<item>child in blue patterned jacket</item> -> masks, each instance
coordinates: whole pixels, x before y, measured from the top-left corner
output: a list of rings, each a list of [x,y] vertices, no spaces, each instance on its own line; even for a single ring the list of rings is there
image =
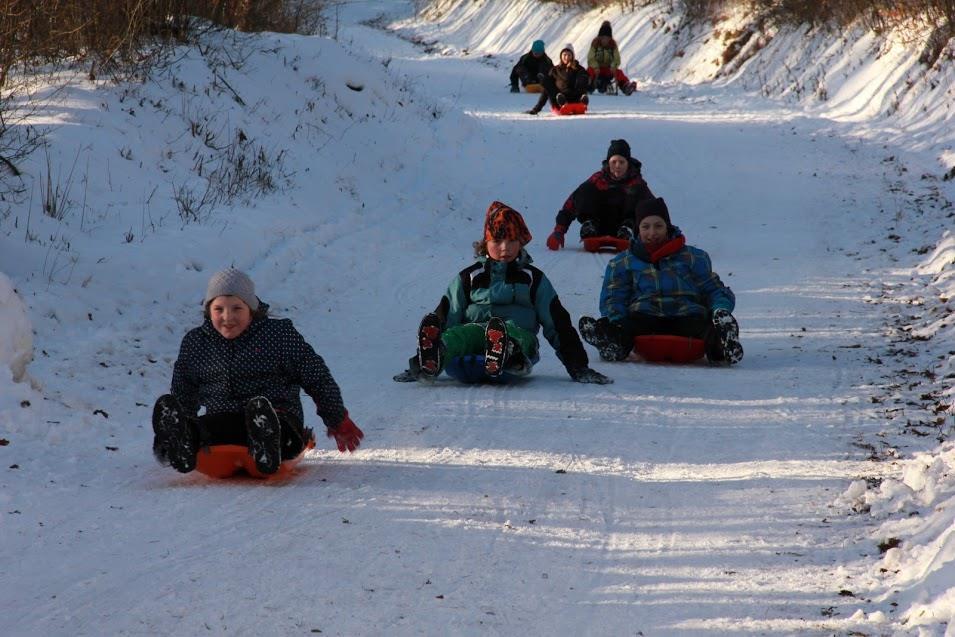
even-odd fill
[[[300,392],[303,388],[315,402],[317,411],[327,428],[327,437],[334,438],[340,451],[354,451],[364,434],[347,415],[338,386],[321,356],[316,353],[288,319],[268,318],[268,305],[258,299],[253,281],[241,270],[226,269],[211,276],[204,299],[204,324],[185,334],[174,367],[170,393],[159,397],[153,410],[154,454],[161,464],[169,464],[184,474],[196,467],[196,454],[200,446],[226,444],[246,445],[261,474],[274,474],[282,461],[296,457],[313,439],[312,430],[305,428]],[[198,417],[201,406],[206,412]]]
[[[638,236],[631,241],[630,249],[614,257],[607,266],[600,297],[601,318],[581,317],[579,326],[582,337],[597,348],[604,360],[625,360],[631,351],[635,336],[650,334],[669,334],[703,339],[706,345],[706,355],[711,362],[738,363],[743,357],[737,322],[732,313],[735,307],[735,296],[713,271],[709,255],[703,250],[687,245],[680,229],[672,225],[666,204],[661,197],[640,202],[636,208],[635,219]]]

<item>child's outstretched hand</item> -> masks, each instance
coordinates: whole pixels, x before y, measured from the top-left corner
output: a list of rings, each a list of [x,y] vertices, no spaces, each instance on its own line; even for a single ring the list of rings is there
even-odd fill
[[[350,418],[346,412],[345,416],[341,423],[334,429],[328,427],[327,436],[335,439],[339,452],[344,453],[347,451],[352,452],[359,446],[364,434],[361,430]]]
[[[570,373],[571,377],[575,382],[595,384],[610,384],[614,382],[612,379],[588,367],[583,367],[583,368],[572,370]]]

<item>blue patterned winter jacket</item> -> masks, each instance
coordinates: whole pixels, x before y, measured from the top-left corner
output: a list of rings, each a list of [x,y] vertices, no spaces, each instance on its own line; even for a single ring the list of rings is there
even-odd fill
[[[208,318],[202,325],[189,331],[182,340],[179,355],[174,365],[171,392],[189,413],[195,414],[204,406],[207,414],[244,412],[245,403],[251,398],[261,396],[268,398],[274,407],[296,417],[304,425],[300,392],[302,388],[315,401],[318,413],[326,427],[335,428],[344,420],[345,410],[339,388],[324,361],[294,327],[290,319],[255,318],[247,329],[235,339],[226,339],[217,332]]]
[[[685,240],[679,228],[673,227],[670,240],[651,256],[640,240],[631,241],[630,249],[614,257],[607,266],[600,298],[600,313],[612,321],[619,321],[631,314],[640,314],[658,317],[680,317],[707,316],[715,309],[722,308],[732,312],[735,307],[735,295],[712,270],[710,257],[705,251],[685,244]]]

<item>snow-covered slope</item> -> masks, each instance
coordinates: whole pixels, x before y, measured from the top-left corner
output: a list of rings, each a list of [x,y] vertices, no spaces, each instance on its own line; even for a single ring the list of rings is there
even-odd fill
[[[904,404],[920,386],[892,386],[882,374],[898,373],[887,321],[914,322],[884,283],[912,297],[924,278],[951,297],[951,236],[938,240],[952,184],[937,177],[937,147],[909,144],[893,119],[836,119],[816,105],[755,94],[741,81],[680,75],[655,16],[612,14],[617,33],[634,19],[625,52],[645,40],[645,90],[632,98],[597,96],[583,119],[519,115],[533,98],[505,92],[508,65],[533,37],[586,44],[594,21],[514,2],[448,4],[442,22],[421,21],[405,3],[357,2],[341,6],[338,39],[252,35],[181,55],[165,72],[144,84],[113,86],[76,78],[39,111],[51,144],[25,167],[33,194],[0,214],[0,264],[28,305],[36,352],[28,371],[39,387],[0,380],[0,633],[17,635],[232,634],[747,634],[905,633],[918,623],[930,634],[944,634],[950,587],[950,449],[898,462],[926,440],[898,435],[897,419],[931,412],[932,406]],[[736,292],[746,358],[736,369],[593,363],[617,382],[599,388],[571,383],[547,345],[531,381],[503,387],[397,385],[390,380],[414,350],[414,328],[470,254],[488,204],[498,198],[524,211],[534,237],[529,249],[574,317],[594,312],[606,256],[582,253],[568,234],[568,250],[552,254],[542,244],[566,195],[597,167],[613,137],[628,138],[654,191],[665,197],[690,242],[711,252],[716,269]],[[231,263],[248,271],[278,315],[290,317],[330,364],[351,414],[368,435],[357,454],[342,457],[326,443],[307,456],[291,483],[213,482],[156,466],[150,454],[152,400],[166,390],[181,335],[199,321],[199,303],[209,274]],[[208,184],[233,184],[219,159],[243,151],[268,191],[243,190],[201,206]],[[952,337],[942,312],[924,312],[917,364],[941,365],[936,344]],[[62,194],[59,220],[39,212],[49,171]],[[881,557],[878,543],[889,532],[903,542]],[[903,521],[888,502],[921,514]]]

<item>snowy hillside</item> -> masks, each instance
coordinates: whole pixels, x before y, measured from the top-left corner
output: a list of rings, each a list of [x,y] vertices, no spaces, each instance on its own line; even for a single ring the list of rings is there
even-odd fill
[[[34,350],[25,383],[6,371],[14,355],[0,347],[0,633],[5,635],[382,634],[946,634],[955,608],[955,455],[952,450],[955,299],[951,109],[952,65],[917,74],[917,52],[850,34],[835,44],[819,34],[768,33],[762,50],[728,74],[704,65],[726,46],[716,35],[668,36],[669,14],[566,14],[522,0],[503,2],[438,2],[439,13],[413,15],[413,3],[349,2],[338,13],[337,38],[239,34],[188,50],[148,82],[118,86],[75,76],[62,91],[48,90],[34,123],[45,127],[50,145],[25,164],[27,196],[0,209],[0,310],[19,307],[4,285],[8,277],[28,310]],[[735,368],[601,362],[589,347],[592,366],[616,380],[604,388],[571,383],[547,343],[531,380],[508,386],[400,385],[390,381],[414,351],[416,324],[469,259],[488,204],[497,198],[524,212],[534,238],[528,248],[574,318],[594,312],[607,256],[583,253],[572,228],[565,251],[549,252],[543,242],[565,197],[604,160],[609,139],[628,138],[654,192],[665,197],[688,242],[705,249],[735,294],[746,358]],[[290,318],[328,363],[366,440],[355,455],[341,456],[323,436],[290,482],[220,481],[180,475],[153,462],[149,419],[154,399],[166,391],[182,334],[200,322],[200,301],[210,274],[231,264],[248,271],[276,315]],[[603,18],[610,18],[641,91],[633,97],[595,95],[587,117],[523,116],[534,98],[506,92],[509,67],[536,37],[582,50]],[[827,101],[791,86],[825,80]],[[13,314],[2,313],[4,344],[13,340]],[[307,425],[321,427],[306,398]]]

